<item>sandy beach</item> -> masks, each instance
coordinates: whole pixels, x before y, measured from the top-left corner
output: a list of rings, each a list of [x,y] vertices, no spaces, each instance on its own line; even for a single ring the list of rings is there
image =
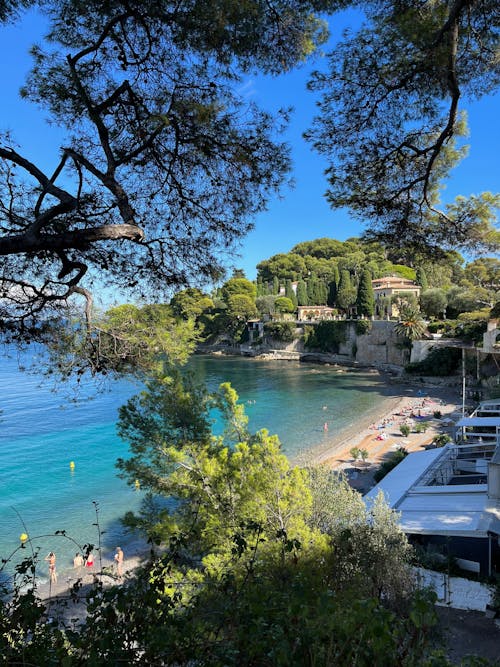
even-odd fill
[[[310,464],[323,464],[336,470],[342,470],[348,474],[352,486],[364,494],[373,485],[373,473],[392,451],[403,446],[409,453],[422,450],[431,443],[436,434],[446,433],[453,437],[453,425],[462,415],[462,400],[458,388],[417,385],[394,385],[394,396],[388,398],[372,412],[361,416],[358,422],[328,439],[327,443],[308,452],[303,459]],[[354,461],[350,451],[354,446],[369,452],[366,461]],[[411,429],[408,436],[401,435],[400,426],[406,422]],[[419,422],[426,425],[426,432],[415,432],[415,427]],[[435,417],[435,413],[442,414],[439,418]]]

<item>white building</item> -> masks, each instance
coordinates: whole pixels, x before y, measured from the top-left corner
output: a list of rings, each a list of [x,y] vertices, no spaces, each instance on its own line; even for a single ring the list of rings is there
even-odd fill
[[[461,567],[487,575],[500,572],[500,446],[482,443],[462,445],[448,445],[444,447],[410,454],[364,497],[368,503],[381,491],[391,507],[400,513],[400,524],[412,542],[454,557]]]

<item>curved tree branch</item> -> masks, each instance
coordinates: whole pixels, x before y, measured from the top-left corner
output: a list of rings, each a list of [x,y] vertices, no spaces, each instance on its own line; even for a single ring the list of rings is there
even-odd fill
[[[69,249],[83,249],[98,241],[125,240],[141,243],[145,237],[143,232],[138,226],[127,224],[117,224],[115,225],[105,225],[88,229],[79,229],[58,234],[40,234],[34,237],[23,234],[0,238],[0,255],[5,255],[47,251],[53,251]]]

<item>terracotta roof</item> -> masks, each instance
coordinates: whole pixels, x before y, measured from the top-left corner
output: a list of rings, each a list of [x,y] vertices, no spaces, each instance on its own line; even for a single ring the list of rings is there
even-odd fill
[[[389,276],[380,278],[371,281],[373,286],[394,287],[398,286],[411,287],[421,287],[414,282],[414,281],[407,279],[395,276]]]

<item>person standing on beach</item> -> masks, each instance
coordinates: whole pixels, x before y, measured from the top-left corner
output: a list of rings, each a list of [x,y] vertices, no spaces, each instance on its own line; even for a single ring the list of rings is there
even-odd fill
[[[45,558],[44,560],[48,562],[48,566],[50,583],[53,584],[57,583],[56,560],[55,553],[51,551]]]
[[[73,561],[73,565],[79,572],[84,563],[82,555],[80,553],[76,553],[74,558]]]
[[[121,579],[123,575],[123,565],[124,555],[123,551],[120,546],[116,546],[116,552],[114,558],[116,565],[116,572],[119,579]]]

